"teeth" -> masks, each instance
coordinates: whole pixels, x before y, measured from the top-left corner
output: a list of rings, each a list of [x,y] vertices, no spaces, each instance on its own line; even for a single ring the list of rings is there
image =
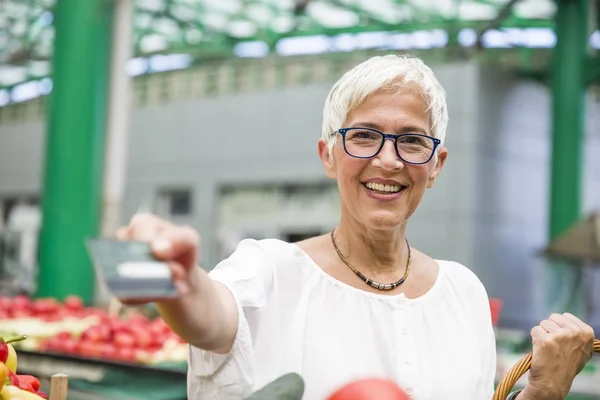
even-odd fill
[[[393,185],[383,184],[372,182],[368,182],[364,185],[369,189],[381,192],[388,192],[393,193],[398,192],[401,190],[401,186],[397,185]]]

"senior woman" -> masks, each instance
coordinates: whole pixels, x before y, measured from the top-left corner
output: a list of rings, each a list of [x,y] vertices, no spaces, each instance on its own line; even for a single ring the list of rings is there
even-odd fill
[[[173,299],[146,299],[156,302],[163,318],[189,345],[188,398],[193,399],[240,399],[285,373],[298,372],[306,382],[305,400],[323,399],[348,382],[365,377],[390,378],[417,400],[461,399],[480,400],[492,398],[496,365],[495,342],[487,294],[481,282],[468,268],[456,262],[436,260],[412,247],[405,234],[408,222],[427,189],[434,186],[449,153],[443,145],[448,119],[445,92],[430,69],[417,58],[392,55],[371,58],[347,72],[333,87],[324,105],[322,136],[318,143],[318,154],[329,177],[337,181],[341,202],[341,219],[333,232],[294,244],[274,239],[241,241],[233,254],[207,273],[196,265],[200,238],[192,228],[177,226],[150,215],[137,215],[116,234],[122,240],[150,241],[157,258],[169,261],[179,295]],[[564,399],[574,378],[592,355],[593,330],[574,316],[555,314],[533,329],[533,363],[528,384],[517,399],[553,400]]]

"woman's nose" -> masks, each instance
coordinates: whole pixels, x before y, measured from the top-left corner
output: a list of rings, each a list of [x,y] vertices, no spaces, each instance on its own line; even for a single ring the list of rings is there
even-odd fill
[[[385,140],[383,147],[375,159],[379,161],[374,165],[387,169],[397,169],[402,168],[403,164],[401,160],[398,157],[396,150],[394,146],[394,141],[390,140]]]

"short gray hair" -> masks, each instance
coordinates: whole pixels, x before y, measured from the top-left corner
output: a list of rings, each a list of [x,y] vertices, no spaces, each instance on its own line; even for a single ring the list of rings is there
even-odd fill
[[[418,58],[408,55],[391,55],[375,56],[354,67],[343,75],[334,85],[328,95],[323,110],[322,137],[327,143],[331,152],[336,140],[335,132],[341,128],[349,113],[355,109],[371,95],[381,90],[392,89],[399,84],[414,83],[418,86],[425,100],[431,115],[431,133],[433,137],[440,139],[444,143],[448,121],[448,115],[445,91],[434,75],[433,71]]]

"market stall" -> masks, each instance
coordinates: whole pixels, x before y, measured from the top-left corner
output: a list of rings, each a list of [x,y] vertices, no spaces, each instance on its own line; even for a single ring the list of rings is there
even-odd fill
[[[147,310],[110,311],[100,308],[85,308],[79,298],[73,296],[60,303],[53,299],[40,299],[32,300],[24,296],[17,296],[12,298],[0,297],[0,335],[7,337],[27,335],[27,339],[13,343],[19,354],[19,369],[22,373],[38,377],[44,386],[49,384],[50,378],[58,372],[69,376],[70,399],[145,399],[178,400],[186,398],[187,347],[185,343],[173,333],[163,320]]]

